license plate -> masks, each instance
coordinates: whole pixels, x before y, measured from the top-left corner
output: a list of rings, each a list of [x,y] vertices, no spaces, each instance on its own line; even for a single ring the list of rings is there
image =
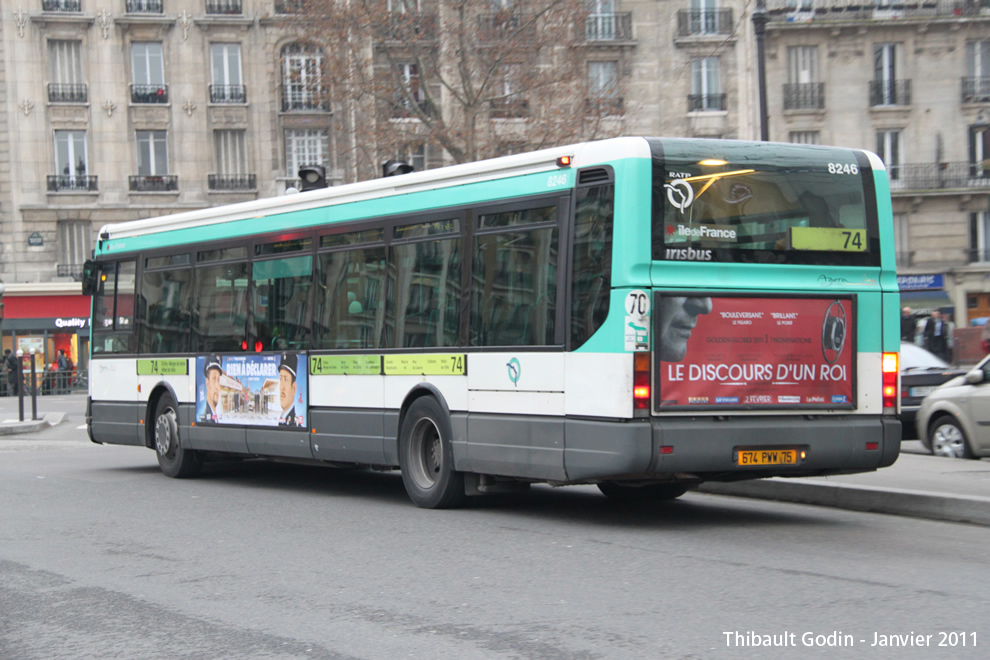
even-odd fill
[[[737,464],[741,466],[758,465],[792,465],[798,463],[798,451],[795,449],[764,449],[760,450],[737,450]]]
[[[909,387],[909,395],[912,397],[916,397],[920,398],[926,396],[936,389],[936,386],[918,386],[914,387]]]

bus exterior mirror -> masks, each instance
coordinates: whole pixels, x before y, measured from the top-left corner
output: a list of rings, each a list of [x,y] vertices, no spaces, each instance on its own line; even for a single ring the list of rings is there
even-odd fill
[[[98,292],[99,288],[100,264],[94,260],[87,260],[84,264],[83,268],[82,283],[82,294],[88,296],[93,296]]]

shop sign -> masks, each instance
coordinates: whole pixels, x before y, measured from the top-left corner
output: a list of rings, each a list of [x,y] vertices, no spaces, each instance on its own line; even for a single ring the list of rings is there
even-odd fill
[[[944,289],[944,274],[921,274],[919,275],[901,275],[897,276],[897,280],[900,290],[905,291],[936,290]]]
[[[55,318],[55,326],[58,328],[83,328],[88,325],[89,319],[76,317],[74,318]]]

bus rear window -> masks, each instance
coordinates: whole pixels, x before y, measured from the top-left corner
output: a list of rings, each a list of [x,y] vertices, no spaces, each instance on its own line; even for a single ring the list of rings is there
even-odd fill
[[[873,174],[866,156],[853,150],[800,145],[739,143],[713,140],[654,140],[653,145],[653,259],[667,260],[879,266],[879,249]]]

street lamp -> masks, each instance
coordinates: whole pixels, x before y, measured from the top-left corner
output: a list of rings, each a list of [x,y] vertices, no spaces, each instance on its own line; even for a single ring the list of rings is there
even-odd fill
[[[758,82],[760,118],[760,140],[769,141],[769,130],[767,108],[767,99],[764,42],[768,19],[766,9],[765,0],[757,0],[755,9],[752,16],[757,48]]]

